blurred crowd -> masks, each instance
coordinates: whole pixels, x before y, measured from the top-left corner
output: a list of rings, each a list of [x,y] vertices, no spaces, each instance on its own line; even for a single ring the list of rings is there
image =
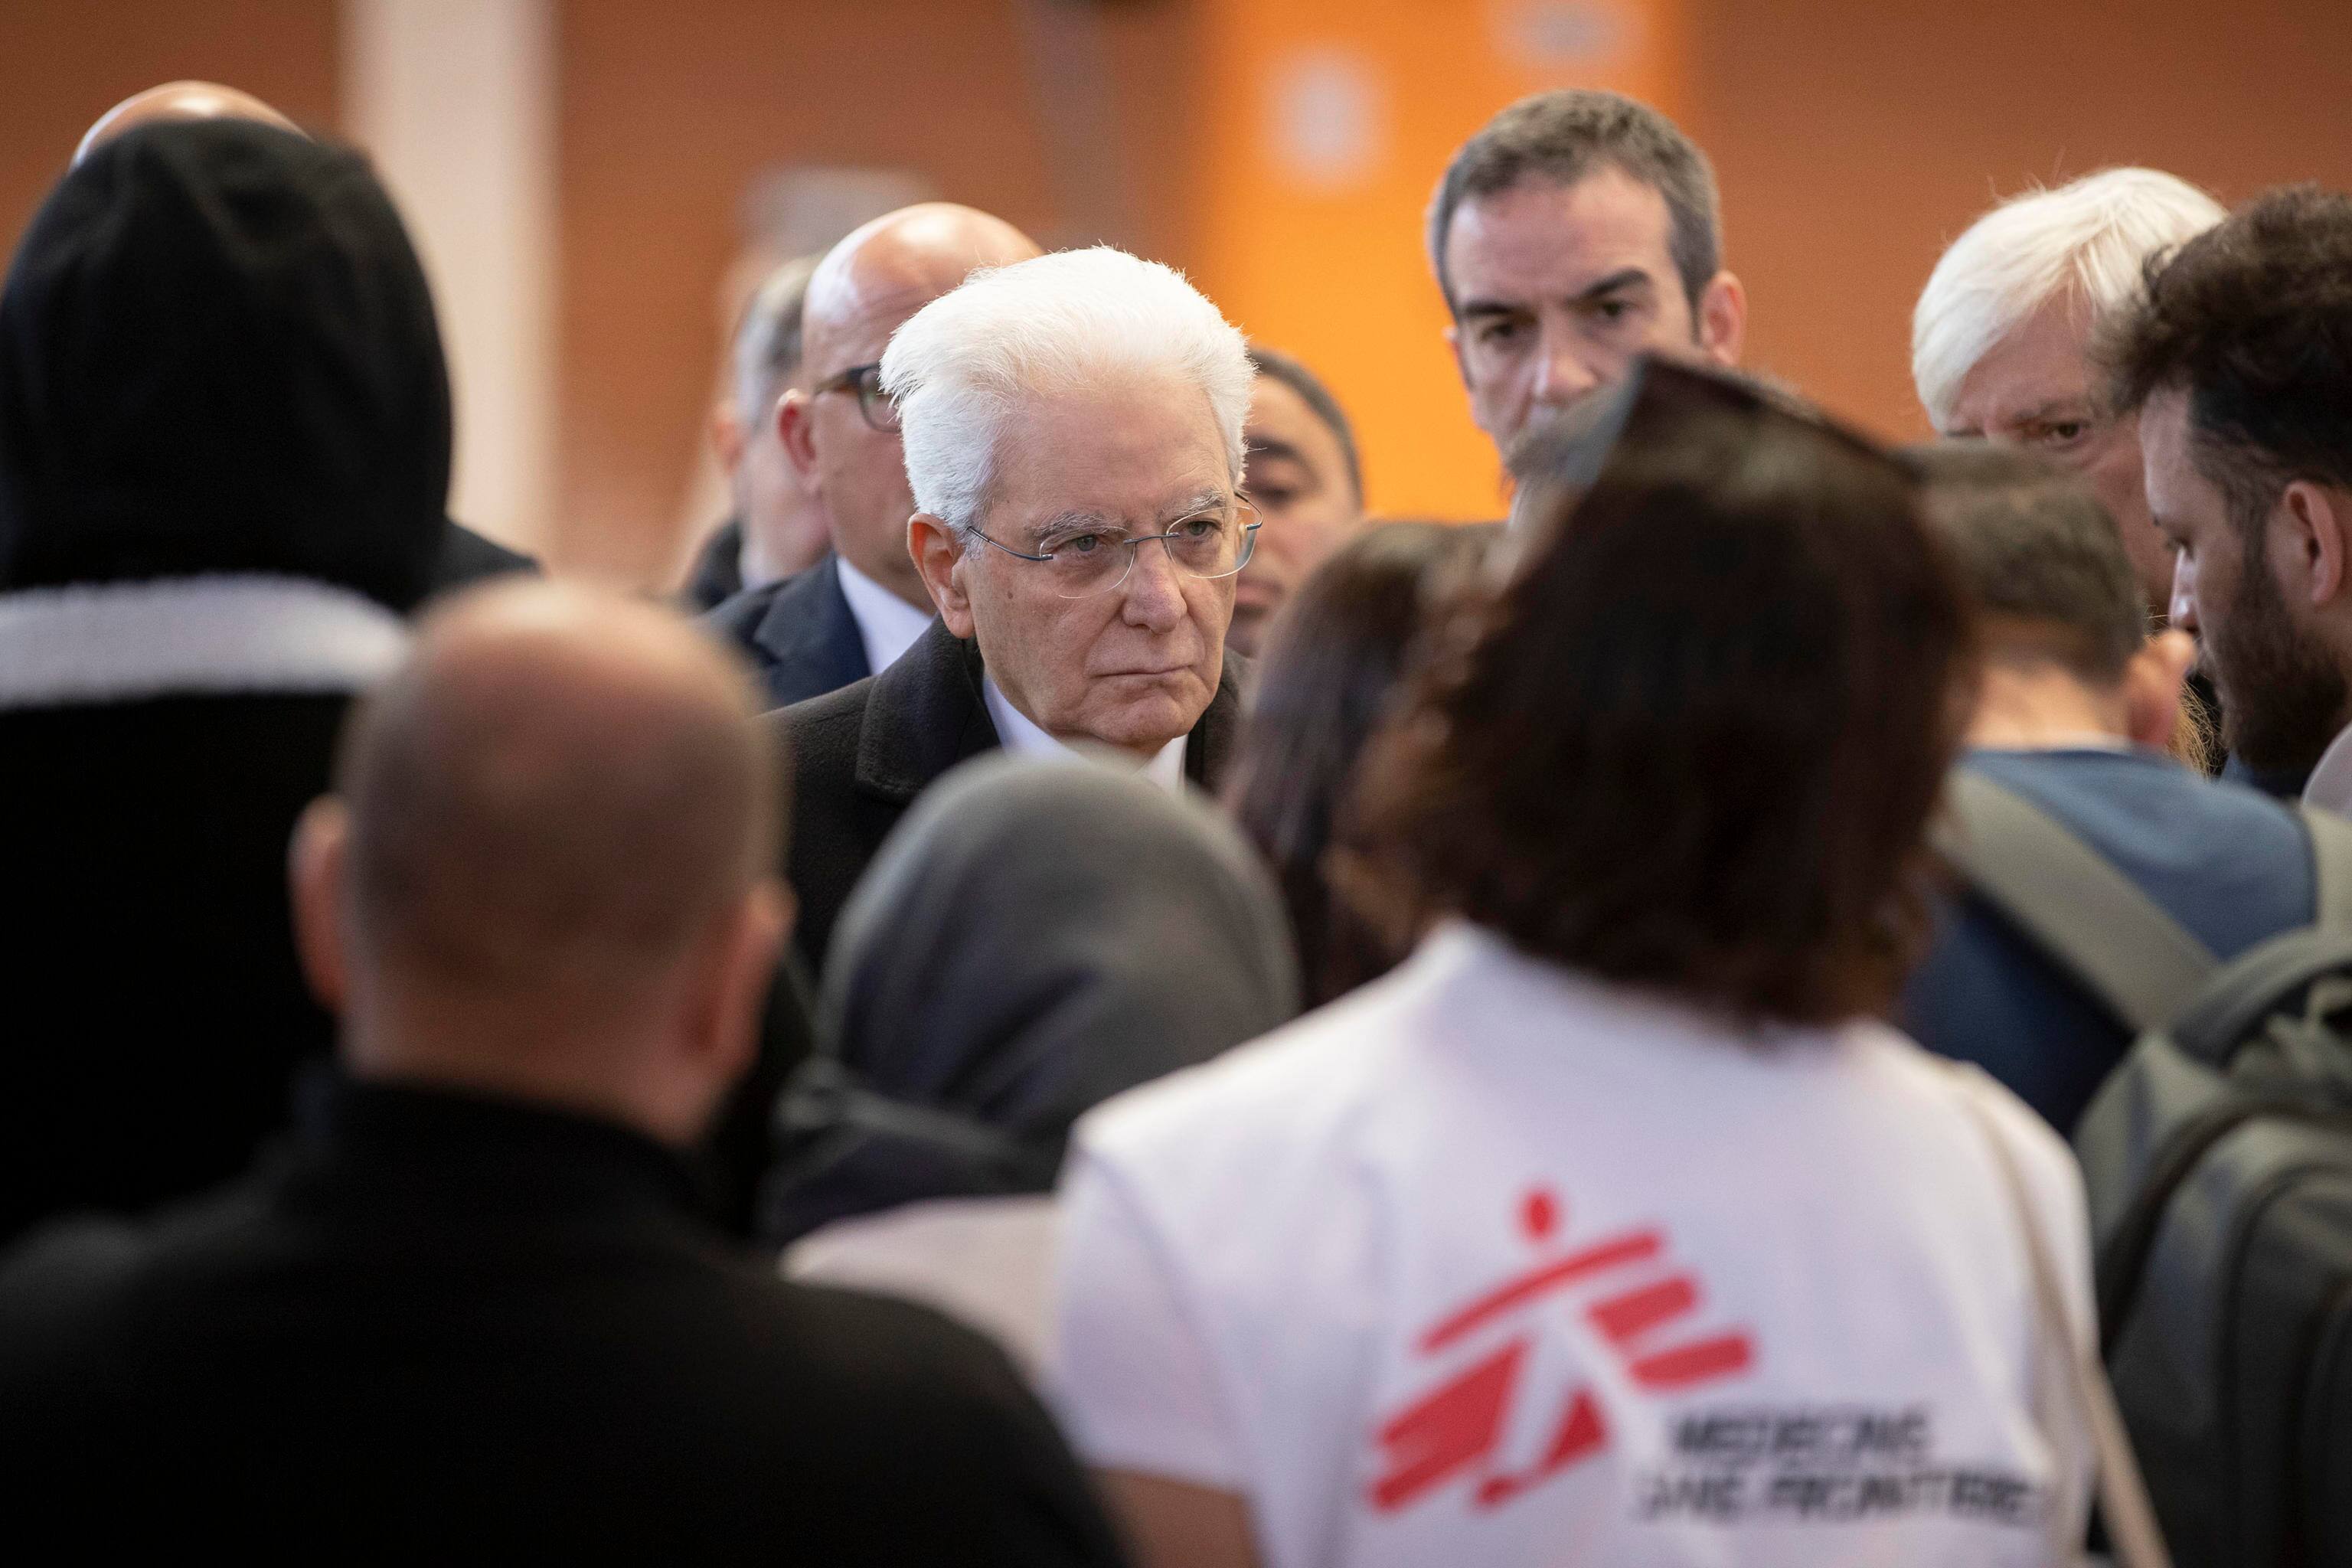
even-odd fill
[[[1177,270],[1108,247],[1049,253],[998,216],[942,202],[893,211],[766,279],[741,313],[711,432],[734,501],[667,603],[560,581],[448,516],[453,407],[433,300],[402,221],[364,159],[226,87],[171,83],[97,123],[21,239],[0,295],[0,824],[9,913],[0,1170],[0,1459],[16,1532],[93,1559],[211,1542],[251,1556],[1221,1565],[2352,1563],[2352,196],[2291,186],[2230,210],[2168,173],[2114,168],[1975,214],[1919,289],[1912,363],[1935,441],[1890,450],[1741,357],[1748,317],[1706,156],[1660,112],[1614,93],[1563,89],[1503,107],[1435,175],[1425,240],[1467,404],[1510,480],[1509,517],[1473,525],[1371,517],[1349,416],[1309,364],[1242,333]]]

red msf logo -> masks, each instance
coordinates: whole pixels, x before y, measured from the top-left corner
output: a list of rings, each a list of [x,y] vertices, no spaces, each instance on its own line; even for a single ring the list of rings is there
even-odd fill
[[[1659,1258],[1665,1250],[1664,1233],[1654,1228],[1622,1233],[1563,1253],[1553,1238],[1560,1225],[1559,1205],[1549,1192],[1538,1188],[1521,1205],[1520,1224],[1539,1258],[1529,1269],[1477,1297],[1425,1331],[1416,1345],[1421,1355],[1435,1358],[1494,1321],[1524,1313],[1552,1296],[1573,1296],[1603,1341],[1623,1360],[1631,1380],[1643,1388],[1670,1393],[1740,1373],[1752,1363],[1751,1343],[1742,1331],[1660,1344],[1660,1332],[1696,1310],[1698,1284],[1686,1273],[1598,1297],[1591,1289],[1613,1274]],[[1514,1473],[1496,1468],[1496,1453],[1517,1400],[1531,1336],[1525,1329],[1379,1425],[1375,1435],[1384,1468],[1368,1489],[1372,1506],[1386,1512],[1402,1510],[1458,1477],[1475,1479],[1474,1506],[1492,1510],[1605,1448],[1609,1434],[1601,1405],[1588,1385],[1566,1390],[1553,1435],[1532,1468]]]

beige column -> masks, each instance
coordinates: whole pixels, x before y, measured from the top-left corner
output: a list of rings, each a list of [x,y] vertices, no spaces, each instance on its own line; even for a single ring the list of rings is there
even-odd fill
[[[452,515],[517,548],[536,551],[549,535],[554,418],[555,234],[554,0],[341,0],[341,81],[346,132],[371,154],[400,205],[433,284],[454,383],[457,441]]]

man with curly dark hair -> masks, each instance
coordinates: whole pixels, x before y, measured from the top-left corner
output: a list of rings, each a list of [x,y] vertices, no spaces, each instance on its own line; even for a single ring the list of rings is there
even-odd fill
[[[2201,658],[2221,695],[2231,772],[2272,792],[2344,809],[2352,798],[2352,197],[2307,186],[2268,192],[2151,270],[2144,299],[2118,322],[2105,346],[2119,408],[2140,413],[2147,493],[2156,521],[2176,553],[2171,621],[2200,637]]]

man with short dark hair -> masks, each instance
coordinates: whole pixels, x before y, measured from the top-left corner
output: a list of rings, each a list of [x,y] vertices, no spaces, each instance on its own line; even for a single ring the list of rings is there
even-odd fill
[[[530,582],[478,591],[438,612],[347,731],[332,795],[311,805],[294,837],[291,880],[305,973],[340,1016],[341,1077],[318,1085],[291,1148],[229,1191],[142,1226],[95,1222],[49,1232],[0,1268],[0,1447],[13,1531],[98,1559],[204,1542],[234,1556],[726,1563],[1113,1564],[1118,1553],[1058,1437],[1000,1352],[913,1306],[793,1286],[701,1221],[685,1155],[750,1058],[755,1013],[791,910],[771,869],[778,831],[776,757],[755,731],[751,683],[722,650],[667,610],[600,592]]]
[[[807,286],[818,258],[807,256],[785,262],[769,274],[746,302],[730,347],[727,394],[711,412],[711,445],[729,482],[734,510],[698,549],[683,590],[688,607],[707,612],[738,592],[782,580],[813,565],[829,546],[824,516],[782,446],[780,405],[782,394],[795,384],[803,356],[803,316]]]
[[[1664,114],[1632,100],[1602,90],[1565,89],[1529,97],[1503,110],[1455,153],[1437,187],[1429,211],[1427,245],[1452,320],[1447,334],[1478,425],[1505,454],[1528,431],[1596,387],[1618,381],[1643,351],[1728,366],[1738,362],[1746,331],[1744,287],[1722,267],[1719,205],[1713,173],[1704,154]]]
[[[1328,554],[1362,528],[1365,521],[1360,459],[1350,423],[1336,398],[1317,376],[1295,358],[1255,343],[1248,353],[1255,375],[1244,435],[1245,453],[1244,489],[1262,523],[1250,565],[1239,577],[1227,646],[1253,658],[1259,653],[1265,628],[1284,603]]]
[[[2352,800],[2352,197],[2305,186],[2268,193],[2187,244],[2148,280],[2146,296],[2105,340],[2119,406],[2138,412],[2147,495],[2155,520],[2175,551],[2172,623],[2198,636],[2221,701],[2230,773],[2274,794],[2345,810]]]
[[[2149,631],[2142,587],[2111,517],[2084,481],[2048,459],[2014,448],[1957,441],[1915,451],[1928,521],[1959,566],[1978,604],[1984,667],[1962,766],[2021,796],[2068,829],[2224,960],[2312,918],[2315,894],[2310,840],[2292,814],[2251,791],[2207,780],[2166,754],[2193,647],[2181,630]],[[1907,987],[1900,1019],[1916,1038],[1942,1054],[1979,1063],[2065,1133],[2130,1043],[2130,1032],[1983,897],[1971,892],[1945,911],[1937,942]]]

